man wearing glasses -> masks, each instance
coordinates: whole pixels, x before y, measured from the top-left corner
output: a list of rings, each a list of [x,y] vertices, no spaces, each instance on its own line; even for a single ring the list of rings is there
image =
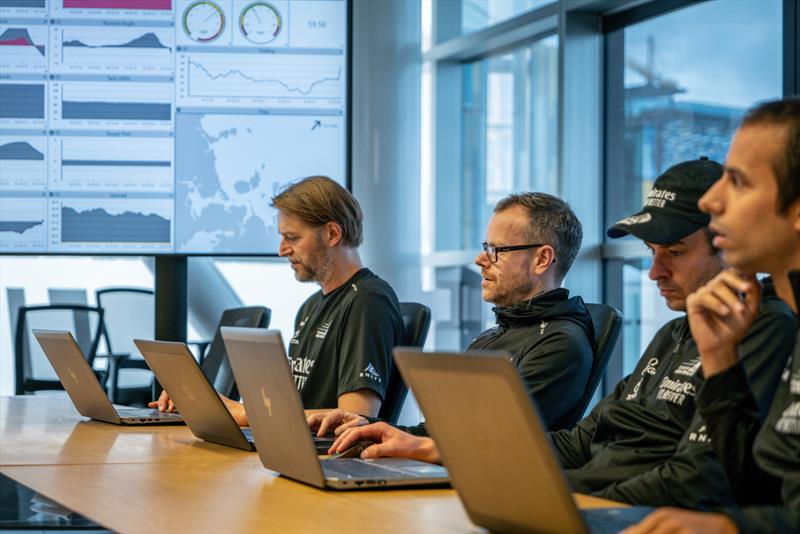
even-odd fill
[[[482,275],[482,299],[495,305],[496,326],[480,334],[469,346],[467,350],[504,350],[510,353],[531,397],[535,399],[546,425],[551,429],[564,428],[570,424],[570,415],[585,389],[592,365],[594,332],[591,319],[581,297],[569,297],[569,290],[560,287],[581,246],[582,225],[566,202],[551,195],[530,192],[510,195],[499,202],[488,225],[482,251],[474,260]],[[308,422],[322,434],[334,427],[363,425],[367,419],[339,410],[311,417]],[[424,425],[406,429],[417,435],[426,435]]]
[[[697,410],[696,395],[704,381],[700,357],[685,314],[663,325],[649,344],[633,372],[617,384],[613,392],[598,403],[591,412],[573,428],[548,433],[572,490],[633,504],[709,508],[733,503],[733,497],[720,463],[715,454],[707,427]],[[607,230],[612,239],[631,234],[643,240],[653,255],[649,276],[656,283],[670,310],[685,312],[687,297],[721,272],[724,267],[720,252],[712,246],[708,215],[698,210],[697,201],[722,174],[722,166],[705,158],[680,163],[666,170],[655,182],[641,211],[620,221]],[[762,294],[760,312],[741,342],[739,355],[761,417],[765,416],[793,342],[794,319],[789,309],[768,286]],[[338,452],[363,439],[381,442],[362,451],[362,457],[397,456],[439,462],[437,446],[430,438],[414,437],[381,423],[345,430],[331,449]]]

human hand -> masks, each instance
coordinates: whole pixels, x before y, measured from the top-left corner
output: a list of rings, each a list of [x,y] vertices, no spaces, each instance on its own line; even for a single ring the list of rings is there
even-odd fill
[[[381,457],[392,457],[414,459],[432,463],[440,463],[440,457],[438,449],[431,438],[413,436],[386,423],[380,422],[362,426],[349,428],[340,435],[328,451],[331,454],[344,451],[359,441],[371,441],[376,443],[368,447],[361,453],[361,458],[365,459]]]
[[[353,427],[365,425],[369,422],[366,418],[358,414],[339,409],[335,409],[322,413],[316,413],[312,414],[307,417],[307,422],[310,428],[317,430],[317,436],[322,437],[326,435],[333,429],[334,435],[339,436],[344,430]]]
[[[686,302],[687,314],[693,338],[700,354],[706,378],[723,371],[736,364],[739,345],[759,311],[761,287],[754,275],[743,275],[728,268],[689,296]]]
[[[219,394],[220,399],[222,400],[225,406],[231,414],[237,424],[242,427],[249,426],[248,418],[243,404],[226,397],[226,396]]]
[[[643,519],[640,523],[623,530],[621,534],[738,534],[738,529],[729,517],[723,514],[698,512],[674,508],[660,508]]]
[[[148,407],[153,408],[157,408],[161,412],[177,412],[173,402],[165,390],[162,390],[158,400],[154,401],[148,403]]]

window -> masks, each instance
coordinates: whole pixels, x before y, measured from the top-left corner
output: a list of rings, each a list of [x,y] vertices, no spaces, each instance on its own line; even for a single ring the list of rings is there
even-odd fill
[[[462,33],[473,32],[506,20],[526,12],[555,2],[557,0],[464,0],[462,7]]]
[[[782,2],[778,0],[713,0],[675,11],[607,34],[607,73],[620,73],[615,79],[609,79],[607,149],[609,175],[607,181],[606,226],[641,209],[643,200],[658,175],[676,163],[703,155],[720,162],[724,161],[729,142],[745,110],[758,101],[780,97],[782,92]],[[606,257],[621,260],[607,262],[607,275],[622,282],[609,284],[619,289],[615,304],[622,306],[625,323],[623,338],[623,376],[631,371],[656,328],[675,315],[667,309],[647,273],[650,261],[639,253],[620,255],[607,253]]]

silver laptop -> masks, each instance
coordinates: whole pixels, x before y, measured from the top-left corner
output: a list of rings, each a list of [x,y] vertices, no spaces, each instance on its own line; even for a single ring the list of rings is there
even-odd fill
[[[245,450],[255,450],[250,428],[239,427],[196,361],[185,343],[153,341],[135,339],[134,342],[183,417],[193,434],[200,439]],[[333,437],[314,437],[315,445],[318,451],[326,452],[334,441]]]
[[[260,458],[264,466],[289,478],[321,488],[350,489],[390,486],[415,486],[448,483],[447,470],[441,466],[410,460],[395,459],[363,460],[356,458],[337,458],[319,459],[311,439],[300,396],[295,386],[286,352],[279,332],[260,329],[222,327],[221,332],[236,380],[244,401]]]
[[[178,424],[183,422],[182,417],[175,413],[161,413],[156,409],[127,407],[112,404],[72,335],[69,331],[55,331],[33,330],[34,335],[54,369],[63,386],[79,413],[84,416],[93,419],[115,424],[133,425],[152,424]]]
[[[395,361],[426,417],[426,427],[437,444],[444,464],[448,466],[453,487],[457,490],[471,521],[494,532],[583,533],[616,532],[642,519],[653,508],[645,507],[578,510],[551,447],[538,413],[507,353],[501,352],[461,353],[425,353],[415,349],[395,348]]]

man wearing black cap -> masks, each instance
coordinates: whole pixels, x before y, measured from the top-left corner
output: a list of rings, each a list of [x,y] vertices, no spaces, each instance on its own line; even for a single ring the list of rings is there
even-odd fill
[[[612,394],[603,399],[574,429],[549,433],[570,484],[575,491],[636,504],[707,508],[733,503],[725,476],[707,435],[705,423],[697,413],[695,396],[703,381],[699,355],[685,315],[667,323],[657,333],[645,351],[633,373],[619,383]],[[707,228],[709,217],[697,208],[697,201],[722,174],[722,166],[705,158],[674,165],[657,179],[641,211],[616,223],[607,232],[612,239],[630,234],[643,240],[653,254],[649,275],[657,284],[670,309],[686,312],[686,298],[724,269],[719,252],[711,244],[712,235]],[[793,318],[789,309],[770,291],[764,291],[760,312],[741,344],[742,361],[763,418],[770,403],[782,370],[779,355],[787,355],[792,343]]]

